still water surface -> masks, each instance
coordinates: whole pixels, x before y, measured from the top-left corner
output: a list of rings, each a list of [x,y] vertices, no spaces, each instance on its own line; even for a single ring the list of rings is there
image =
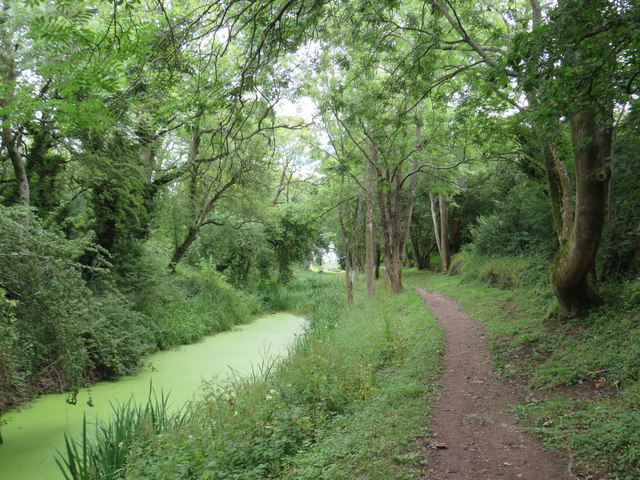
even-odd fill
[[[23,410],[7,413],[4,417],[8,424],[1,426],[4,442],[0,447],[0,480],[59,480],[63,478],[54,461],[56,449],[62,450],[64,446],[64,433],[68,432],[77,437],[81,430],[83,414],[90,420],[97,416],[104,418],[111,414],[111,403],[124,403],[132,397],[139,403],[146,402],[151,381],[156,391],[170,392],[169,403],[179,407],[195,397],[203,381],[223,381],[232,369],[242,374],[247,374],[267,357],[286,355],[288,346],[304,331],[304,319],[285,313],[279,313],[262,317],[231,332],[225,332],[206,338],[200,343],[181,347],[175,350],[156,353],[150,357],[146,368],[137,375],[123,378],[115,382],[101,382],[79,393],[76,405],[68,405],[65,395],[47,395],[39,398]],[[87,405],[90,397],[93,407]]]

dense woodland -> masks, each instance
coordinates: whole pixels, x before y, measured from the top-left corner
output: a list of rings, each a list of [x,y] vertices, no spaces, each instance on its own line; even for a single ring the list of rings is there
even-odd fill
[[[353,301],[355,276],[364,275],[368,296],[376,296],[376,278],[383,278],[394,293],[403,290],[403,267],[451,272],[479,257],[515,257],[524,273],[543,280],[557,298],[552,316],[573,323],[607,299],[599,294],[599,284],[619,285],[637,278],[640,267],[640,6],[632,0],[495,0],[356,1],[286,0],[207,2],[202,0],[162,1],[3,0],[0,15],[0,110],[2,134],[0,178],[0,411],[39,392],[72,390],[90,381],[115,377],[134,370],[148,352],[191,341],[278,306],[273,293],[288,282],[296,265],[320,264],[321,253],[334,248],[346,273],[346,297]],[[213,309],[222,313],[208,324],[196,319]]]

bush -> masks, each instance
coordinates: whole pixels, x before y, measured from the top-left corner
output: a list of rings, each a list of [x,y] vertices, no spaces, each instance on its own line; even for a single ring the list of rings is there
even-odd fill
[[[494,213],[479,217],[477,225],[471,228],[472,242],[472,248],[481,255],[494,256],[507,256],[530,255],[541,256],[551,258],[555,252],[557,245],[553,228],[549,203],[545,197],[540,186],[528,183],[522,183],[513,187],[501,201],[496,201]]]
[[[114,290],[107,289],[101,294],[95,294],[82,279],[82,267],[76,260],[86,249],[85,243],[67,240],[60,234],[44,229],[31,211],[23,207],[0,207],[0,286],[4,292],[0,303],[3,316],[0,325],[3,334],[3,364],[7,366],[1,376],[0,395],[4,400],[0,408],[6,408],[28,392],[59,391],[77,388],[89,379],[110,378],[130,372],[150,349],[141,315],[131,309],[125,299]]]
[[[264,311],[264,307],[256,295],[236,289],[229,284],[213,265],[203,263],[199,268],[181,264],[174,275],[169,273],[166,268],[167,262],[147,256],[144,260],[147,270],[147,278],[136,295],[136,308],[145,315],[147,327],[150,331],[156,346],[161,349],[166,349],[183,344],[194,343],[207,335],[231,329],[234,325],[248,322],[258,313]]]
[[[472,248],[453,256],[450,274],[459,275],[464,279],[472,279],[481,281],[488,285],[502,289],[510,289],[518,287],[536,287],[542,290],[549,290],[549,270],[551,265],[549,260],[543,257],[528,256],[509,257],[487,256],[478,254]]]

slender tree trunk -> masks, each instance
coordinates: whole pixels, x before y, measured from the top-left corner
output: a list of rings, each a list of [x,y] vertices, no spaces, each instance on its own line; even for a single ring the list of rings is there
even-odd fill
[[[441,261],[441,272],[448,272],[448,250],[446,229],[444,233],[442,228],[447,226],[447,220],[442,220],[443,207],[442,194],[439,194],[438,199],[438,206],[436,209],[436,202],[433,193],[429,193],[431,213],[434,230],[434,238]],[[446,201],[443,206],[446,208]]]
[[[355,220],[351,214],[346,220],[345,209],[345,204],[341,201],[339,212],[339,220],[345,244],[345,269],[347,298],[348,302],[352,303],[354,299],[354,286],[356,275],[357,249],[358,239],[358,233],[360,224],[362,207],[362,199],[360,196],[357,203]],[[346,227],[348,222],[351,228]]]
[[[440,228],[436,206],[433,193],[431,191],[429,194],[430,204],[430,208],[432,220],[434,231],[434,236],[438,252],[441,257],[442,255],[441,241],[440,234]]]
[[[442,271],[446,273],[449,269],[450,255],[449,256],[448,225],[448,203],[446,198],[443,194],[439,194],[440,222],[440,239],[441,251]]]
[[[374,205],[375,199],[374,166],[377,162],[377,150],[374,144],[370,141],[369,148],[369,157],[366,161],[365,168],[366,209],[365,218],[365,246],[366,268],[365,266],[367,285],[367,292],[369,297],[375,296],[375,251],[374,228]]]
[[[2,17],[0,21],[0,43],[3,50],[0,54],[0,69],[5,87],[3,96],[0,100],[0,106],[9,110],[15,93],[17,76],[15,60],[15,49],[12,38],[13,32],[11,26],[7,24],[10,6],[8,1],[2,1]],[[30,187],[23,156],[19,150],[21,135],[11,130],[11,121],[7,112],[0,119],[3,125],[1,131],[2,143],[12,164],[18,187],[18,197],[21,204],[30,205]]]
[[[181,244],[175,249],[174,253],[170,262],[168,268],[171,273],[175,273],[177,265],[186,253],[190,247],[197,237],[199,230],[195,225],[189,228],[186,236],[183,240]]]
[[[378,197],[385,254],[385,272],[390,284],[391,290],[396,293],[402,290],[402,254],[406,240],[403,236],[407,232],[403,223],[402,206],[402,192],[401,185],[390,180],[389,172],[387,169],[387,184],[393,186],[385,191],[381,188],[378,189]]]
[[[18,197],[21,204],[30,205],[30,187],[25,165],[23,157],[17,147],[15,138],[9,128],[2,128],[2,140],[12,164],[18,187]]]

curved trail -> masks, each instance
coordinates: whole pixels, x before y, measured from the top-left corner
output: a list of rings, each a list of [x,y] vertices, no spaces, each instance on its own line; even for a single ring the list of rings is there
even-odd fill
[[[500,479],[517,480],[568,480],[577,478],[570,474],[567,464],[551,452],[542,451],[538,442],[532,437],[522,432],[508,412],[517,402],[516,387],[497,376],[492,370],[492,360],[488,352],[486,343],[481,337],[483,330],[453,301],[436,292],[430,292],[418,286],[413,286],[446,331],[447,345],[444,361],[441,395],[436,403],[431,427],[435,438],[425,441],[425,455],[428,465],[423,478],[431,480],[464,480],[471,479],[494,480]]]

